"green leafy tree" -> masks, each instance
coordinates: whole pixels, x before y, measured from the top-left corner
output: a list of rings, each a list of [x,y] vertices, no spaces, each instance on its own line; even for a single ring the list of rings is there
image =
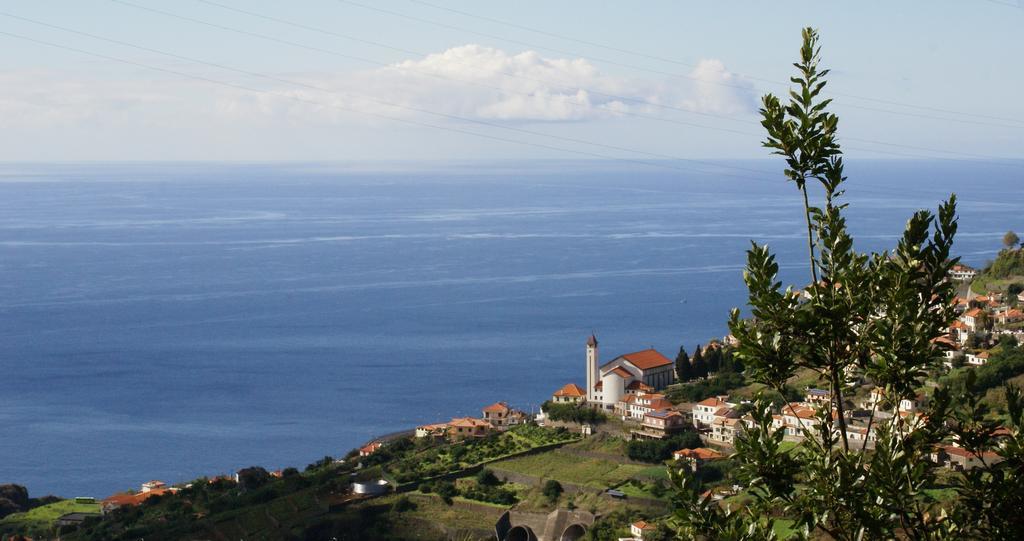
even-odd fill
[[[564,491],[562,485],[557,480],[551,479],[546,481],[542,489],[542,494],[552,503],[558,500],[558,499]]]
[[[1006,248],[1013,248],[1017,246],[1020,242],[1020,238],[1016,233],[1011,230],[1006,233],[1003,237],[1003,243]]]
[[[778,281],[779,266],[768,247],[754,243],[748,253],[744,279],[749,291],[750,318],[741,320],[739,310],[732,310],[729,329],[740,342],[734,353],[750,379],[785,397],[786,382],[799,370],[816,372],[834,400],[821,406],[817,418],[801,427],[805,443],[795,448],[783,446],[784,430],[773,427],[772,404],[761,394],[751,410],[752,424],[736,439],[733,476],[746,486],[752,501],[742,512],[720,505],[702,493],[699,481],[683,468],[670,472],[676,493],[672,523],[679,538],[726,540],[775,539],[774,526],[779,518],[791,521],[799,539],[871,540],[1006,539],[1024,539],[1024,520],[1014,506],[1021,506],[1024,465],[1021,395],[1015,388],[1007,388],[1009,434],[997,436],[997,424],[987,417],[975,391],[972,371],[960,389],[936,388],[929,407],[920,417],[903,417],[892,407],[881,416],[877,405],[866,421],[876,437],[873,450],[848,438],[846,400],[852,392],[846,376],[859,371],[883,388],[892,403],[915,396],[942,357],[932,340],[943,335],[952,315],[953,285],[945,278],[957,259],[949,256],[957,226],[954,196],[936,210],[914,212],[894,250],[869,254],[856,252],[844,218],[844,163],[837,138],[838,118],[827,110],[831,100],[820,98],[828,71],[819,68],[818,34],[805,28],[799,61],[787,104],[771,94],[762,98],[761,121],[768,135],[763,144],[786,161],[785,176],[800,192],[806,224],[809,279],[806,298]],[[937,466],[929,458],[937,445],[953,441],[972,454],[993,453],[1001,459],[949,477],[956,496],[952,504],[940,505],[926,489],[938,486]]]
[[[491,469],[482,469],[476,476],[476,482],[481,486],[497,486],[501,484],[501,482]]]
[[[685,346],[681,346],[678,354],[675,360],[675,365],[676,379],[681,382],[689,381],[693,377],[692,374],[690,359],[685,349]]]

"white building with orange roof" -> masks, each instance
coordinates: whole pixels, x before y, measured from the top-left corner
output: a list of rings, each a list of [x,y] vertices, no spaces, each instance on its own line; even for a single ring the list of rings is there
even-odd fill
[[[147,493],[156,490],[162,489],[166,487],[166,483],[162,481],[156,480],[152,480],[141,484],[141,493]]]
[[[633,420],[642,421],[646,414],[657,411],[664,411],[668,410],[672,407],[672,403],[665,398],[665,395],[658,393],[642,393],[633,395],[633,399],[629,401],[627,415],[628,418]]]
[[[552,398],[552,402],[557,403],[578,403],[583,402],[586,398],[586,391],[574,383],[569,383],[564,386],[553,393]]]
[[[988,363],[989,359],[991,358],[991,354],[987,351],[982,351],[977,353],[967,353],[965,357],[967,364],[974,366],[983,366]]]
[[[673,452],[673,460],[682,461],[690,467],[692,471],[696,472],[703,463],[726,458],[724,454],[714,449],[708,448],[697,448],[693,449],[684,449]]]
[[[1024,312],[1015,308],[1009,308],[1005,310],[997,312],[995,316],[996,322],[1001,325],[1005,325],[1024,321]]]
[[[977,332],[981,317],[984,312],[979,308],[973,308],[968,310],[961,315],[960,319],[967,327],[970,332]]]
[[[674,362],[653,348],[621,355],[604,364],[599,363],[598,342],[595,335],[591,335],[586,344],[587,401],[608,410],[613,410],[615,406],[626,394],[662,390],[675,381]]]
[[[454,418],[448,424],[448,434],[451,439],[456,440],[485,436],[492,430],[492,424],[485,420],[468,417],[462,418]]]
[[[956,281],[967,281],[972,280],[977,276],[978,272],[976,269],[963,264],[956,264],[951,269],[949,273],[950,278]]]
[[[433,437],[437,438],[446,436],[448,432],[448,423],[436,423],[418,426],[415,428],[415,437],[420,438]]]
[[[727,402],[725,396],[714,397],[708,398],[693,405],[692,410],[692,416],[694,427],[710,427],[716,418],[716,413],[723,409],[727,411],[735,407],[735,404]]]
[[[367,444],[359,449],[359,457],[366,457],[371,455],[376,452],[382,447],[384,446],[384,443],[380,441],[375,441]]]
[[[656,531],[656,526],[648,521],[640,520],[631,524],[630,528],[630,532],[633,537],[631,538],[620,538],[620,541],[645,541],[651,537]]]
[[[934,462],[953,470],[964,471],[987,465],[992,465],[1003,461],[1004,457],[993,451],[984,451],[980,453],[975,453],[961,447],[953,445],[940,445],[932,452],[931,457]]]
[[[803,403],[789,403],[782,407],[779,415],[773,415],[773,428],[784,428],[786,436],[797,437],[803,437],[805,430],[815,431],[818,423],[817,412],[813,407]]]
[[[497,402],[483,408],[482,413],[482,419],[491,424],[492,427],[499,430],[505,430],[512,426],[520,424],[525,421],[526,415],[522,412],[514,409],[504,402]]]
[[[958,344],[963,345],[967,342],[971,330],[966,323],[958,319],[951,323],[949,329],[949,334]]]

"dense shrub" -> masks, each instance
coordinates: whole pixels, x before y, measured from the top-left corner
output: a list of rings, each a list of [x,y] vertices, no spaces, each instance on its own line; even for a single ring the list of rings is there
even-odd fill
[[[598,424],[607,421],[607,415],[602,411],[577,404],[559,404],[548,401],[542,405],[542,409],[548,418],[554,421],[571,422],[582,424]]]
[[[499,481],[499,485],[483,485],[476,483],[462,490],[462,496],[469,499],[497,504],[504,505],[511,505],[517,502],[516,492],[502,486]]]
[[[497,486],[501,484],[501,482],[493,472],[489,469],[482,469],[476,476],[476,481],[479,486]]]
[[[556,501],[564,491],[562,485],[556,480],[550,479],[544,485],[542,491],[543,495],[549,499],[552,502]]]
[[[990,389],[1004,384],[1008,379],[1024,373],[1024,352],[1021,348],[1001,347],[993,351],[993,354],[988,363],[980,367],[966,367],[955,370],[945,377],[943,381],[953,389],[964,390],[968,385],[968,373],[973,373],[974,381],[970,388],[974,393],[981,394]]]
[[[627,456],[633,460],[654,463],[658,463],[671,458],[673,452],[677,450],[695,448],[700,447],[702,443],[698,434],[692,431],[686,431],[661,440],[632,440],[627,445]]]
[[[722,372],[718,375],[705,380],[681,385],[670,389],[666,394],[667,398],[674,403],[691,402],[698,402],[712,396],[726,394],[731,390],[746,385],[746,380],[742,374],[734,372]]]

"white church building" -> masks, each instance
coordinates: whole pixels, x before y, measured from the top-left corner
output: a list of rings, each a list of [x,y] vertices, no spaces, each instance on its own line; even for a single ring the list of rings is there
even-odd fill
[[[604,364],[599,364],[598,342],[595,335],[591,335],[586,344],[586,378],[587,402],[609,410],[614,409],[615,405],[628,394],[644,391],[655,391],[663,389],[675,381],[674,362],[652,348],[619,356]]]

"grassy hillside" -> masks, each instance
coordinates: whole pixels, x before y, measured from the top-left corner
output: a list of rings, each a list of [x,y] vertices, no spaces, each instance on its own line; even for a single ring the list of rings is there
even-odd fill
[[[37,507],[26,512],[12,514],[0,520],[0,534],[18,532],[18,533],[33,534],[45,533],[50,531],[55,520],[63,515],[76,512],[85,513],[98,513],[102,510],[99,504],[89,504],[77,503],[73,500],[65,500]]]
[[[78,529],[70,527],[55,533],[52,523],[60,515],[74,511],[96,512],[99,505],[83,506],[66,501],[7,517],[2,523],[9,533],[60,535],[62,539],[76,541],[157,540],[209,540],[396,539],[469,539],[486,538],[497,518],[508,506],[481,501],[502,492],[532,496],[534,488],[510,485],[479,489],[475,478],[479,464],[579,440],[578,436],[563,430],[524,425],[502,434],[456,443],[409,439],[393,441],[372,456],[361,459],[353,453],[342,463],[328,457],[302,471],[287,469],[280,480],[264,475],[241,482],[196,480],[178,493],[150,498],[139,506],[119,509]],[[353,479],[373,479],[388,478],[394,485],[427,481],[431,494],[420,492],[363,500],[348,492]]]
[[[988,291],[1006,291],[1012,284],[1020,284],[1024,287],[1024,249],[1004,249],[997,255],[996,259],[987,265],[972,282],[971,287],[975,293],[982,294]]]

